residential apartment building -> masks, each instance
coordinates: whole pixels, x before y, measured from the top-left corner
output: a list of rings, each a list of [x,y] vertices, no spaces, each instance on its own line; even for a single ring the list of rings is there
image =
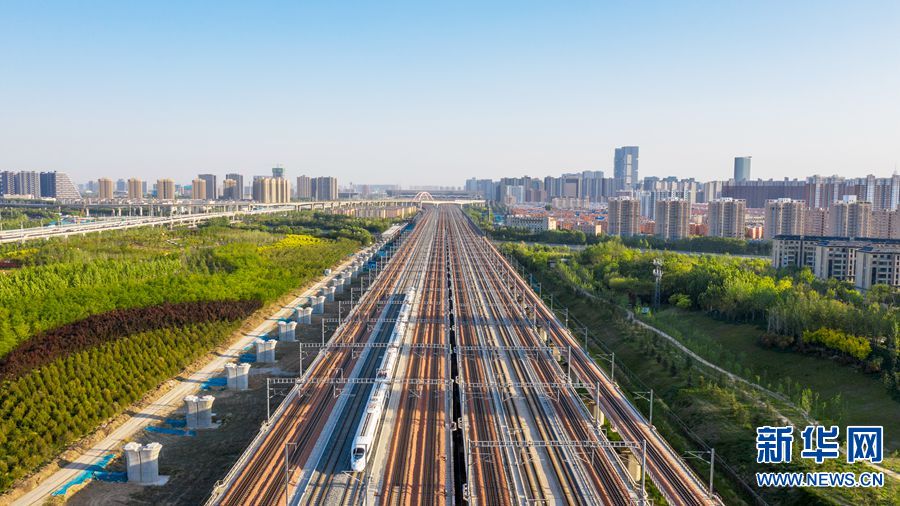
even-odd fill
[[[842,281],[855,282],[856,251],[862,246],[857,242],[853,241],[829,240],[822,240],[815,245],[815,249],[812,269],[815,276],[821,279],[833,278]]]
[[[829,208],[832,204],[843,201],[846,196],[854,196],[859,201],[872,203],[872,210],[896,210],[900,204],[900,175],[894,175],[888,178],[878,178],[872,175],[859,178],[847,178],[836,176],[825,177],[819,176],[814,176],[807,178],[804,199],[811,208]]]
[[[765,207],[764,228],[765,238],[770,239],[779,235],[800,235],[804,233],[804,220],[805,204],[803,201],[799,201],[786,198],[768,201]]]
[[[900,287],[900,244],[893,244],[889,246],[866,246],[857,251],[856,259],[855,286],[866,291],[876,284],[884,284],[896,288]]]
[[[138,200],[142,199],[144,195],[143,190],[143,183],[140,179],[132,178],[127,179],[127,195],[128,199],[133,200]]]
[[[313,200],[313,191],[312,178],[304,175],[296,177],[296,195],[297,199],[302,200]]]
[[[738,182],[730,180],[723,185],[721,196],[745,200],[748,208],[765,208],[767,201],[783,199],[800,200],[804,198],[806,185],[805,181],[783,179],[785,180],[751,180]]]
[[[30,195],[34,197],[41,197],[41,175],[33,170],[25,170],[15,173],[14,180],[14,192],[8,192],[17,195]]]
[[[52,198],[59,200],[81,200],[81,195],[76,186],[71,180],[67,174],[55,171],[40,172],[40,187],[41,197]],[[2,190],[0,190],[0,194],[3,194]]]
[[[840,202],[833,204],[829,210],[829,225],[828,234],[834,236],[857,238],[871,237],[872,206],[871,203],[858,201],[854,197],[846,198]]]
[[[225,175],[225,183],[230,180],[230,181],[234,181],[234,187],[227,196],[225,193],[225,184],[223,186],[223,197],[227,200],[242,200],[244,195],[244,179],[243,175],[235,173],[231,173]]]
[[[690,208],[690,204],[687,200],[679,199],[664,199],[656,202],[655,217],[655,235],[666,240],[678,240],[689,236]]]
[[[208,200],[208,194],[207,181],[198,177],[192,181],[192,187],[191,198],[194,200]]]
[[[880,210],[872,212],[872,217],[871,236],[875,238],[890,239],[900,239],[900,210],[895,210],[891,211],[885,210]]]
[[[323,177],[316,177],[314,181],[315,187],[315,194],[314,196],[315,200],[324,201],[329,201],[338,200],[338,183],[336,178],[328,176]]]
[[[602,228],[599,222],[593,221],[587,222],[579,222],[573,225],[573,230],[577,230],[582,231],[585,235],[590,236],[597,236],[602,234]]]
[[[176,196],[176,186],[174,180],[167,178],[157,180],[156,198],[160,200],[175,200]]]
[[[608,212],[609,234],[625,237],[637,235],[640,233],[640,204],[639,200],[627,196],[609,199]]]
[[[813,236],[823,236],[830,235],[829,232],[830,227],[828,222],[829,214],[828,209],[816,208],[804,210],[804,235]]]
[[[240,184],[237,180],[231,179],[225,179],[223,182],[223,192],[222,197],[224,200],[235,201],[242,199],[242,190]]]
[[[109,178],[99,178],[97,184],[98,182],[98,189],[97,198],[104,200],[110,200],[115,197],[114,190],[114,181]]]
[[[261,176],[257,176],[253,182],[252,194],[253,200],[262,203],[283,203],[290,202],[290,186],[288,180],[281,178],[276,178]]]
[[[809,237],[801,235],[782,235],[773,238],[772,249],[772,263],[775,268],[796,267],[808,267],[813,268],[815,264],[815,258],[816,246],[824,237]]]
[[[708,203],[722,198],[722,193],[724,186],[724,181],[709,181],[711,182],[706,182],[701,185],[698,194],[697,202],[702,203]],[[745,201],[744,200],[746,206],[746,199]]]
[[[199,174],[197,179],[204,181],[204,194],[199,196],[195,191],[193,194],[193,198],[199,200],[216,200],[218,197],[218,193],[217,176],[213,174]]]
[[[825,279],[832,278],[853,283],[858,288],[866,290],[877,284],[884,284],[900,288],[900,240],[892,239],[872,239],[860,240],[843,237],[808,237],[796,235],[792,236],[778,236],[773,239],[772,263],[775,268],[792,267],[809,267],[818,278]]]
[[[746,201],[740,199],[722,198],[710,202],[708,206],[708,235],[715,237],[744,238],[745,234]]]
[[[0,195],[16,194],[15,189],[15,173],[10,171],[2,171],[0,174]]]

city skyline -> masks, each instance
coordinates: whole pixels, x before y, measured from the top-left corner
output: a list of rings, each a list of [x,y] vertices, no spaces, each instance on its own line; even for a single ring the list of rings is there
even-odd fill
[[[328,174],[358,184],[407,181],[422,185],[459,185],[459,174],[498,178],[506,175],[613,169],[614,147],[640,145],[642,175],[671,175],[708,180],[728,179],[735,156],[753,155],[753,178],[803,177],[809,174],[891,174],[899,164],[900,70],[895,66],[900,6],[888,2],[818,3],[815,9],[772,3],[724,6],[718,4],[625,6],[518,4],[477,5],[473,4],[310,5],[268,4],[123,5],[102,2],[97,4],[7,5],[0,7],[0,43],[9,48],[0,102],[7,120],[0,125],[0,170],[59,170],[81,181],[107,176],[127,166],[130,176],[148,179],[162,175],[240,172],[248,174],[279,163],[300,173]]]
[[[465,182],[474,176],[466,175],[450,180],[445,184],[434,183],[381,181],[345,181],[338,176],[322,173],[323,176],[335,177],[340,180],[340,188],[368,186],[394,186],[407,189],[424,188],[464,188]],[[212,175],[223,179],[228,174],[239,175],[251,179],[255,177],[271,177],[272,167],[264,169],[242,170],[214,170],[207,174],[186,174],[172,177],[165,171],[150,174],[147,179],[171,178],[181,185],[190,186],[192,180],[199,175]],[[579,174],[585,172],[602,172],[607,178],[615,178],[615,167],[604,169],[583,169],[537,170],[526,173],[506,173],[492,177],[476,178],[496,180],[513,177],[561,177],[568,174]],[[834,177],[851,179],[860,176],[856,172],[848,173],[830,173],[818,172],[778,177],[758,177],[755,171],[744,181],[804,181],[811,178],[827,178]],[[728,173],[716,178],[699,178],[694,175],[681,175],[666,173],[651,173],[645,174],[643,170],[637,180],[638,184],[645,178],[657,179],[672,178],[679,180],[695,180],[699,182],[723,182],[734,181],[733,166],[728,168]],[[117,181],[123,181],[136,176],[117,173],[101,173],[98,177],[83,179],[72,179],[79,185],[94,183],[103,178],[110,178]],[[274,167],[283,170],[285,178],[292,180],[310,173],[301,169],[293,170],[289,167],[280,166]],[[890,172],[867,171],[863,176],[873,176],[883,178],[899,174],[900,170],[894,170]],[[48,172],[58,169],[4,169],[0,170]],[[741,158],[753,157],[732,157],[732,164]]]

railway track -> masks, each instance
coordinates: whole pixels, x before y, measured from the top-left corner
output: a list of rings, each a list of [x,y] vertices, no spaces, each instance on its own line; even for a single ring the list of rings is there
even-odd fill
[[[600,408],[623,438],[636,441],[647,440],[647,474],[670,504],[689,505],[722,504],[717,496],[709,497],[704,485],[679,456],[634,407],[604,372],[581,348],[581,344],[563,325],[499,252],[482,235],[481,244],[486,257],[490,257],[503,279],[510,283],[515,291],[523,296],[531,307],[535,308],[536,316],[547,330],[549,341],[560,349],[572,349],[572,376],[582,382],[599,385],[601,390]],[[469,222],[468,227],[476,232],[475,225]]]
[[[293,393],[289,395],[276,418],[270,421],[260,445],[236,474],[234,480],[219,497],[212,497],[209,503],[230,505],[253,504],[265,505],[285,503],[290,483],[296,476],[289,470],[308,460],[336,400],[328,383],[309,383],[296,386]],[[331,341],[341,343],[365,343],[373,334],[365,320],[380,316],[385,307],[380,302],[391,293],[402,268],[412,251],[409,245],[419,233],[414,229],[401,243],[391,260],[374,281],[352,312],[367,318],[349,318],[347,324],[338,328]],[[322,354],[307,368],[307,377],[340,379],[345,372],[353,369],[359,357],[350,348],[337,348],[325,361]],[[290,447],[297,449],[291,454]]]
[[[400,386],[397,412],[389,445],[390,454],[381,479],[380,504],[399,505],[446,504],[449,500],[447,476],[449,450],[448,445],[449,416],[446,399],[449,394],[446,385],[434,384],[417,385],[406,383]],[[416,315],[424,322],[414,325],[410,338],[411,343],[429,345],[443,345],[445,350],[435,352],[438,348],[409,353],[404,377],[411,379],[447,379],[447,322],[444,316],[447,283],[442,267],[446,259],[444,234],[437,233],[430,247],[430,257],[423,283],[423,303]],[[428,217],[436,220],[437,231],[443,228],[444,216]]]
[[[520,469],[519,479],[527,482],[527,486],[519,486],[513,502],[534,502],[580,504],[628,504],[635,499],[624,472],[616,467],[615,456],[599,451],[603,443],[593,429],[580,399],[573,390],[567,389],[548,395],[540,389],[514,388],[508,394],[521,396],[525,402],[516,403],[505,400],[512,421],[528,419],[529,423],[507,427],[507,436],[524,446],[515,454],[507,453],[508,467]],[[480,240],[457,218],[453,235],[460,250],[457,255],[467,291],[466,308],[479,308],[479,314],[466,314],[471,321],[504,322],[518,322],[514,324],[475,325],[475,333],[489,334],[489,338],[475,342],[485,348],[479,361],[483,372],[496,357],[503,366],[499,371],[480,376],[476,373],[470,381],[488,381],[540,385],[559,383],[562,371],[557,362],[545,352],[534,353],[526,350],[540,348],[542,344],[537,332],[530,326],[522,323],[528,320],[519,303],[507,289],[480,248]],[[529,441],[559,441],[559,446],[538,448],[526,446]],[[584,451],[564,443],[594,441],[597,445]],[[492,504],[499,499],[489,492],[475,502]],[[548,463],[540,470],[535,462]],[[500,502],[508,503],[508,497]]]
[[[431,206],[420,214],[374,282],[314,361],[266,428],[262,442],[252,451],[216,504],[368,504],[401,505],[455,504],[498,505],[531,504],[636,504],[646,500],[640,481],[628,472],[628,462],[640,454],[636,449],[646,440],[646,473],[671,504],[699,505],[712,503],[699,480],[626,399],[495,248],[489,244],[458,206]],[[380,381],[390,384],[374,445],[363,469],[351,472],[350,451],[374,381],[396,315],[398,298],[412,288],[416,294],[410,302],[410,316],[399,346],[396,371]],[[598,407],[622,435],[624,442],[609,441],[590,411],[594,403],[584,399],[592,393]],[[342,378],[359,379],[348,383],[338,396],[331,383]]]

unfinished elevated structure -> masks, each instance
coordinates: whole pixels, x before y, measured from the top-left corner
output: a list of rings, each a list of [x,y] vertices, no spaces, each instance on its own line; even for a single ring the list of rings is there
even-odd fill
[[[295,330],[298,322],[290,321],[288,322],[282,321],[278,323],[278,337],[280,341],[285,342],[292,342],[296,341]]]
[[[230,390],[247,390],[249,386],[249,371],[251,367],[249,363],[229,363],[225,365],[225,370],[227,378],[227,388]]]
[[[145,485],[151,485],[160,484],[161,480],[158,470],[158,460],[162,445],[156,441],[145,445],[135,442],[131,442],[125,445],[124,450],[126,459],[127,479],[129,483]]]
[[[201,396],[189,395],[184,398],[186,410],[186,424],[188,429],[206,429],[213,428],[212,417],[212,407],[215,397],[208,395]]]
[[[275,348],[278,341],[272,340],[257,339],[254,343],[256,350],[256,362],[261,363],[275,363]]]

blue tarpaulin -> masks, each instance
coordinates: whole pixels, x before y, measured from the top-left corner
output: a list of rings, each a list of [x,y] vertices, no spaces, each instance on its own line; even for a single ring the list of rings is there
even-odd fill
[[[185,427],[186,425],[186,420],[182,419],[177,419],[167,418],[165,421],[166,424],[172,427]]]
[[[205,381],[201,384],[201,390],[208,390],[212,387],[223,387],[227,385],[227,378],[223,377],[213,377],[215,378],[210,378]]]
[[[100,472],[105,468],[114,457],[114,454],[107,454],[94,464],[91,465],[85,470],[80,473],[74,478],[55,491],[52,495],[57,496],[64,496],[71,487],[85,483],[94,477],[95,473]]]
[[[149,432],[156,433],[172,435],[185,436],[195,436],[197,433],[191,430],[173,429],[162,427],[148,426],[144,429]]]
[[[100,481],[111,482],[127,482],[127,472],[118,472],[96,471],[93,476],[93,478]]]
[[[250,363],[256,362],[256,354],[254,353],[242,353],[239,358],[239,362]]]

